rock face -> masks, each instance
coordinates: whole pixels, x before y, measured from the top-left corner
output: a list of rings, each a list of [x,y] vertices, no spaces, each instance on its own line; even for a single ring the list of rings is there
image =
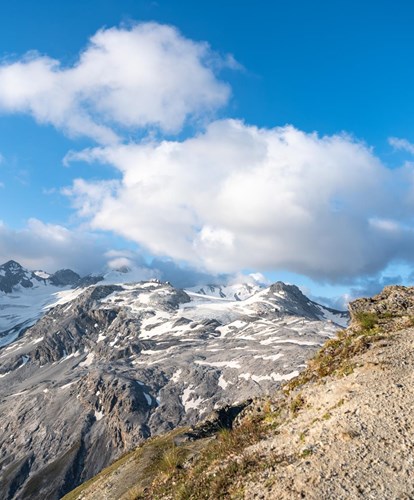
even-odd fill
[[[349,306],[349,310],[352,318],[355,319],[359,313],[372,313],[379,316],[388,315],[397,318],[403,316],[414,316],[414,288],[410,287],[391,285],[393,286],[386,286],[381,293],[371,298],[363,298],[353,301]]]
[[[52,275],[48,278],[51,284],[58,286],[65,286],[70,285],[74,286],[78,284],[81,278],[78,274],[69,269],[63,269],[58,271]]]
[[[154,435],[171,430],[180,425],[193,425],[220,407],[273,391],[282,381],[291,379],[301,370],[309,356],[347,320],[346,314],[327,309],[307,299],[296,287],[279,283],[258,291],[244,300],[231,300],[176,289],[169,284],[153,281],[116,285],[93,285],[85,288],[67,289],[43,316],[17,340],[0,350],[0,488],[4,498],[57,499],[75,486],[91,477],[121,454]],[[65,271],[59,274],[59,283],[70,285],[74,274]]]

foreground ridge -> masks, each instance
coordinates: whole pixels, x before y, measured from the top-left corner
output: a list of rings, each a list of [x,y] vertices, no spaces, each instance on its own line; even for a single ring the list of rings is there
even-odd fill
[[[412,413],[414,402],[414,288],[391,286],[374,298],[355,301],[350,305],[351,327],[326,342],[301,375],[285,384],[283,388],[271,397],[258,398],[233,412],[232,418],[223,418],[229,411],[211,416],[205,423],[193,429],[183,428],[152,440],[114,464],[99,475],[66,496],[65,500],[101,498],[113,499],[124,498],[205,499],[230,498],[287,499],[306,498],[313,499],[412,498],[414,494],[414,480],[412,476],[414,441],[414,419]]]

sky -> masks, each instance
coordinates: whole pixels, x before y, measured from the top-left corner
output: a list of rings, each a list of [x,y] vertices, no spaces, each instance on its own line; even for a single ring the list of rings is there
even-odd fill
[[[143,279],[156,275],[185,287],[208,281],[258,279],[264,282],[280,280],[296,284],[312,297],[339,307],[354,297],[376,293],[386,284],[412,284],[414,275],[414,127],[414,64],[414,5],[409,1],[214,1],[74,0],[66,2],[16,0],[0,2],[0,261],[14,259],[29,267],[51,271],[68,266],[83,274],[126,265],[140,269]]]

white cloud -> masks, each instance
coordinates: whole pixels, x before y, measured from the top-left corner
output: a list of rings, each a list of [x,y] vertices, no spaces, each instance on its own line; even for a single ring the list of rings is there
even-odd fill
[[[191,267],[181,267],[170,261],[155,259],[148,264],[141,253],[125,249],[108,249],[110,242],[92,233],[80,230],[70,230],[60,225],[48,224],[33,218],[28,220],[25,227],[21,229],[10,228],[0,220],[0,264],[12,259],[17,261],[25,267],[32,270],[44,270],[51,273],[63,268],[70,268],[83,276],[91,273],[102,274],[125,267],[129,269],[127,279],[135,281],[148,280],[154,278],[172,282],[175,286],[186,287],[213,282],[225,283],[230,278],[226,275],[217,276],[208,274],[204,274]],[[120,279],[117,272],[113,277],[115,282]]]
[[[168,141],[90,149],[77,154],[71,153],[71,160],[97,161],[114,165],[122,174],[121,181],[89,182],[78,179],[68,191],[79,213],[89,219],[92,228],[112,231],[143,246],[154,254],[185,261],[211,272],[235,272],[246,268],[259,270],[286,269],[318,279],[338,280],[376,272],[392,260],[398,258],[412,259],[414,247],[414,234],[409,225],[410,190],[414,171],[410,166],[396,170],[388,170],[367,146],[345,135],[320,137],[302,132],[290,126],[262,130],[233,120],[212,122],[204,133],[181,142]]]
[[[31,269],[42,269],[52,273],[61,268],[70,268],[82,274],[86,274],[95,271],[100,271],[106,262],[103,247],[96,237],[87,232],[77,231],[71,231],[59,225],[48,224],[36,219],[30,219],[25,227],[19,230],[8,227],[0,220],[0,264],[12,259]]]
[[[389,144],[398,150],[402,150],[412,154],[414,154],[414,144],[410,143],[408,140],[400,138],[392,137],[391,136],[388,140]]]
[[[230,87],[216,78],[215,71],[220,65],[235,67],[234,60],[230,57],[221,60],[206,43],[197,42],[184,38],[175,28],[155,23],[141,23],[129,29],[113,28],[100,30],[91,38],[88,46],[80,55],[78,61],[70,67],[64,67],[58,60],[31,52],[17,62],[3,63],[0,67],[0,111],[7,113],[28,113],[41,123],[51,124],[71,135],[84,135],[104,144],[117,142],[118,138],[113,126],[129,129],[156,127],[167,133],[178,132],[189,117],[211,112],[228,102]]]

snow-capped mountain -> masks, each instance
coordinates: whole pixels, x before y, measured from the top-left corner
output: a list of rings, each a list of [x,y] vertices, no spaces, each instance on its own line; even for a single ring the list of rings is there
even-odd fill
[[[14,340],[28,327],[34,324],[45,312],[48,307],[60,299],[59,294],[64,291],[69,290],[81,282],[80,276],[71,270],[60,270],[53,274],[42,271],[29,271],[16,262],[11,260],[0,266],[0,347],[8,344]]]
[[[46,285],[36,281],[30,290],[54,287],[40,319],[19,338],[0,350],[0,411],[2,416],[0,439],[0,456],[3,471],[0,475],[0,490],[6,492],[5,498],[36,498],[33,493],[49,498],[60,498],[65,492],[98,472],[120,454],[152,435],[169,430],[179,425],[192,425],[215,408],[271,391],[280,383],[293,377],[300,371],[313,352],[347,320],[347,314],[325,308],[309,300],[297,287],[279,282],[266,288],[248,289],[242,285],[206,287],[185,291],[155,280],[146,282],[113,284],[100,283],[86,286],[79,280],[77,288],[58,289],[45,278]],[[5,300],[24,290],[19,283],[11,293],[2,293],[0,305],[10,305]]]
[[[245,300],[264,288],[264,286],[257,283],[253,284],[247,283],[238,283],[240,284],[224,285],[218,285],[210,284],[202,286],[193,287],[188,290],[191,292],[213,297],[229,299],[230,300]]]
[[[0,266],[0,291],[6,293],[11,293],[19,289],[29,289],[37,286],[40,284],[46,285],[61,286],[76,285],[81,279],[78,274],[68,269],[63,269],[58,271],[52,275],[42,270],[30,271],[24,268],[14,260],[11,260]]]

